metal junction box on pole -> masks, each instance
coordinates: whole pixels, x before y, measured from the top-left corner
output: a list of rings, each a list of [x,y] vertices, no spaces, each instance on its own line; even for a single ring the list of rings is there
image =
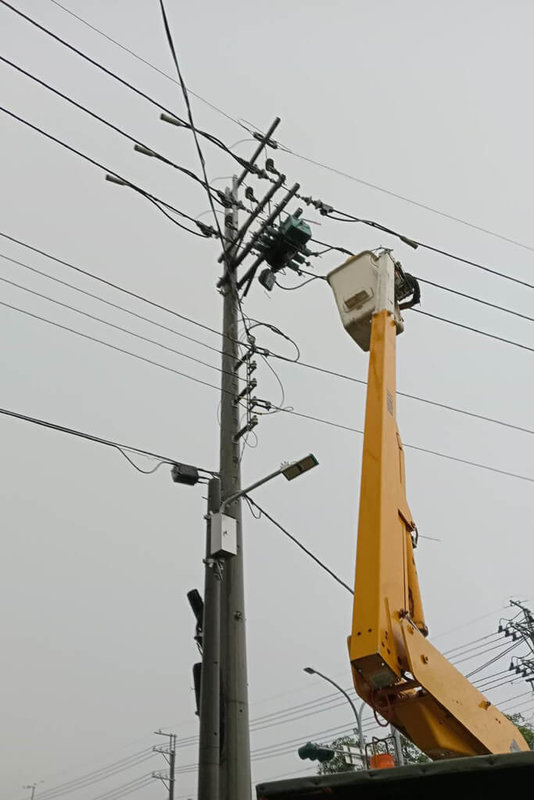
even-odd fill
[[[212,515],[211,520],[210,553],[211,557],[230,556],[236,555],[237,551],[237,524],[235,518],[219,512]]]

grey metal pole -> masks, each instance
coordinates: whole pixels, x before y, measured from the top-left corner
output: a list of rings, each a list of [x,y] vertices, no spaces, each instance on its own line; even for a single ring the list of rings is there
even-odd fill
[[[360,750],[365,763],[366,762],[365,749],[365,739],[363,731],[362,722],[362,718],[363,710],[366,704],[365,701],[362,701],[357,712],[359,742]]]
[[[304,669],[311,674],[316,674],[335,687],[338,691],[342,693],[349,703],[354,713],[356,719],[358,730],[359,743],[362,754],[362,758],[364,756],[365,741],[364,738],[362,724],[362,714],[365,703],[362,703],[358,712],[354,703],[346,691],[333,680],[327,676],[311,667],[309,667]]]
[[[251,777],[244,595],[243,544],[241,517],[241,500],[239,496],[225,508],[225,513],[235,518],[237,527],[237,554],[225,560],[221,597],[221,666],[222,720],[220,794],[220,800],[251,800]],[[238,343],[238,299],[235,271],[232,267],[232,250],[225,264],[227,278],[223,285],[223,346],[221,389],[220,460],[221,501],[241,491],[240,446],[236,436],[240,428],[239,421],[240,405],[234,401],[240,391],[235,366],[239,358]],[[237,181],[234,177],[232,189],[226,190],[231,206],[226,209],[224,246],[228,248],[228,240],[233,241],[238,227],[237,210]]]
[[[206,544],[202,654],[202,664],[200,694],[199,715],[200,724],[199,741],[198,800],[219,800],[220,738],[220,620],[221,574],[219,565],[210,558],[211,512],[216,513],[220,506],[220,482],[218,478],[211,478],[208,485],[208,497],[206,523]]]
[[[390,725],[390,728],[393,739],[396,759],[397,766],[401,766],[405,764],[404,755],[402,749],[402,744],[400,732],[392,725]]]

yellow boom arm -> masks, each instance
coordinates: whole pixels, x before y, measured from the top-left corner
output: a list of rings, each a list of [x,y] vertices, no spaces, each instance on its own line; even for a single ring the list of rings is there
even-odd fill
[[[337,298],[348,332],[370,353],[362,467],[352,633],[348,641],[355,688],[360,697],[403,733],[430,758],[435,759],[530,749],[518,729],[481,694],[428,640],[414,558],[417,530],[406,499],[403,449],[396,422],[396,335],[403,328],[398,306],[391,298],[388,304],[384,278],[380,279],[367,341],[362,345],[360,330],[351,329],[345,316],[355,297],[343,286],[339,289],[329,275],[330,283],[344,295],[343,303]],[[393,297],[393,279],[390,274],[390,291]]]

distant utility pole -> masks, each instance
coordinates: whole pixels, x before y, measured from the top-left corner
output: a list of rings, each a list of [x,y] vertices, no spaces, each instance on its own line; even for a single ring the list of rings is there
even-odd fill
[[[524,604],[518,601],[510,600],[511,606],[519,609],[519,613],[512,620],[501,620],[498,630],[514,640],[519,640],[525,642],[529,648],[532,656],[534,656],[534,616],[528,607]],[[534,658],[521,657],[513,657],[509,669],[524,677],[534,690]]]
[[[168,774],[161,772],[156,772],[152,773],[152,777],[163,782],[168,790],[168,800],[174,800],[175,776],[176,738],[176,734],[172,733],[165,733],[160,730],[155,732],[156,735],[168,737],[170,743],[165,747],[153,746],[154,752],[158,752],[164,756],[169,766],[169,770]]]

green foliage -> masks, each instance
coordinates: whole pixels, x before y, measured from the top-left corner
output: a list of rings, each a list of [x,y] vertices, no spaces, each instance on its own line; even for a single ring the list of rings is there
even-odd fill
[[[351,771],[355,771],[355,766],[347,763],[344,757],[341,753],[337,753],[330,761],[323,763],[318,766],[318,774],[325,775]],[[409,740],[405,737],[401,735],[402,750],[406,764],[410,764],[423,763],[429,761],[428,757],[421,751]],[[340,750],[342,745],[349,745],[354,748],[359,752],[358,741],[353,737],[347,736],[337,738],[328,745],[333,749]]]
[[[401,735],[401,745],[404,758],[406,764],[416,764],[428,762],[430,759],[405,736]]]
[[[354,766],[346,763],[342,753],[337,753],[330,761],[320,764],[318,768],[318,773],[324,775],[356,770]],[[406,764],[416,764],[428,762],[430,759],[406,737],[401,736],[402,750]],[[528,721],[519,713],[505,715],[509,720],[515,724],[527,742],[530,749],[534,751],[534,724]],[[348,736],[335,739],[330,746],[333,749],[339,750],[342,745],[350,745],[358,750],[358,742],[354,737]]]
[[[320,764],[318,770],[318,774],[324,775],[350,771],[354,771],[354,766],[346,763],[342,753],[337,753],[330,761]],[[358,742],[354,737],[348,736],[336,738],[329,746],[333,749],[339,750],[342,745],[350,745],[358,749]]]
[[[519,712],[514,714],[506,715],[508,719],[514,723],[525,739],[531,751],[534,750],[534,725],[526,720],[524,718]]]

